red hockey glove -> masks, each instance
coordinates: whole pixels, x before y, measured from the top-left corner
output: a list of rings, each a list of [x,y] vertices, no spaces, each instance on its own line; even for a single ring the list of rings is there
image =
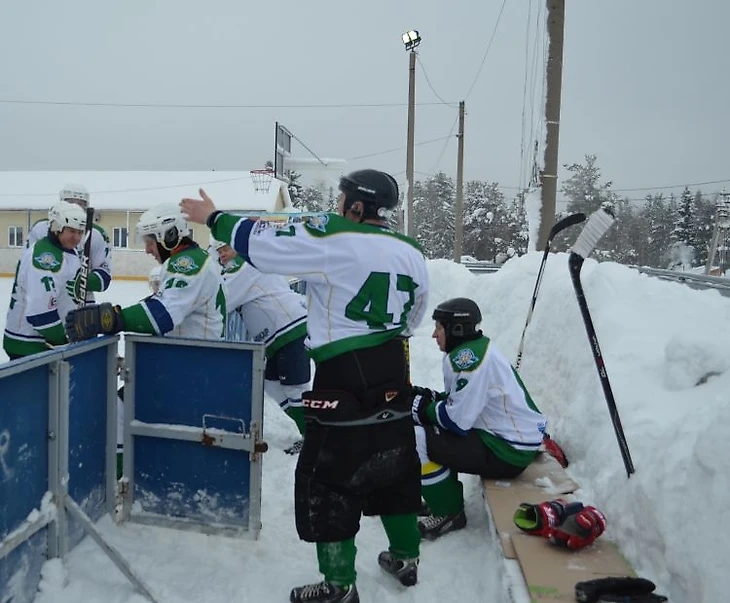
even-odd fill
[[[550,543],[573,550],[581,549],[588,546],[594,542],[596,538],[604,532],[606,525],[606,520],[604,515],[593,506],[587,506],[575,514],[567,517],[563,523],[553,529],[550,538]]]
[[[529,535],[543,536],[548,538],[553,534],[553,529],[563,523],[567,517],[577,514],[584,509],[582,502],[568,502],[562,499],[543,502],[535,505],[526,503],[520,505],[514,515],[513,519],[516,526]]]

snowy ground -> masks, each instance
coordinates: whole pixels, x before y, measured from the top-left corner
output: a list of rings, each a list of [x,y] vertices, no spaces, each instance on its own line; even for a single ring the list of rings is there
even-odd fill
[[[722,463],[730,454],[726,432],[730,416],[730,340],[730,300],[713,291],[702,291],[648,277],[621,266],[587,261],[583,271],[584,286],[637,472],[627,481],[568,275],[565,253],[551,257],[525,345],[522,375],[537,404],[551,418],[550,431],[563,445],[572,463],[569,472],[581,484],[580,499],[600,507],[609,518],[605,537],[616,541],[638,573],[654,580],[673,603],[717,603],[725,600],[724,570],[730,533],[730,474]],[[148,584],[161,603],[265,601],[287,601],[291,586],[318,580],[314,546],[299,542],[294,528],[292,490],[295,460],[281,452],[296,436],[296,429],[272,402],[266,405],[265,436],[270,448],[264,460],[262,532],[258,541],[242,541],[132,525],[116,526],[104,518],[99,527]],[[377,568],[376,554],[386,546],[379,521],[365,518],[358,539],[358,585],[362,602],[504,601],[503,566],[488,531],[478,479],[466,476],[468,529],[423,546],[418,586],[407,590]],[[444,260],[429,262],[432,285],[431,305],[458,295],[473,297],[482,307],[484,330],[509,357],[516,353],[541,255],[533,254],[509,261],[497,274],[473,275],[464,268]],[[87,539],[70,554],[67,565],[47,562],[37,603],[139,603],[143,601],[93,542]],[[425,322],[411,342],[413,381],[420,385],[440,387],[440,354],[431,338],[432,321]],[[145,283],[115,282],[102,299],[129,305],[146,293]],[[0,279],[0,299],[7,300],[11,285],[10,279]]]

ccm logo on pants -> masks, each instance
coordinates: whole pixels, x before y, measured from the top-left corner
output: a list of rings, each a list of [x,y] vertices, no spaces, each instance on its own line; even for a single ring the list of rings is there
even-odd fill
[[[339,404],[339,400],[324,400],[310,399],[304,398],[302,401],[304,407],[313,409],[326,410],[333,410],[337,408]]]

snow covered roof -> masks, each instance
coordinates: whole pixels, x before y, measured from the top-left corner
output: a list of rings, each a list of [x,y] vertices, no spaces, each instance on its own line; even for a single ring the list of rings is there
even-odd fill
[[[279,180],[272,179],[268,192],[257,190],[250,171],[13,171],[0,171],[0,209],[48,209],[58,198],[59,191],[68,183],[82,184],[90,193],[91,205],[96,209],[119,210],[144,210],[160,202],[177,201],[185,197],[199,197],[198,189],[203,188],[221,210],[254,210],[271,211],[276,209],[276,201],[281,191],[284,210],[292,206],[287,184]]]

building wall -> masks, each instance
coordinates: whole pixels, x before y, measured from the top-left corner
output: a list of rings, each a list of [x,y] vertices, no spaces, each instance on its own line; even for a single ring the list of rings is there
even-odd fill
[[[155,261],[143,252],[144,245],[135,240],[135,229],[143,210],[101,210],[95,212],[95,223],[105,230],[112,246],[113,276],[147,279],[150,269],[155,265]],[[0,276],[12,276],[31,227],[39,220],[47,219],[48,210],[16,209],[0,209]],[[202,225],[192,225],[194,240],[206,250],[210,239],[209,229]],[[11,246],[10,228],[22,236],[21,246]],[[283,203],[280,198],[277,202],[277,211],[283,208]],[[122,234],[126,228],[126,242]],[[115,241],[115,229],[117,230]]]

